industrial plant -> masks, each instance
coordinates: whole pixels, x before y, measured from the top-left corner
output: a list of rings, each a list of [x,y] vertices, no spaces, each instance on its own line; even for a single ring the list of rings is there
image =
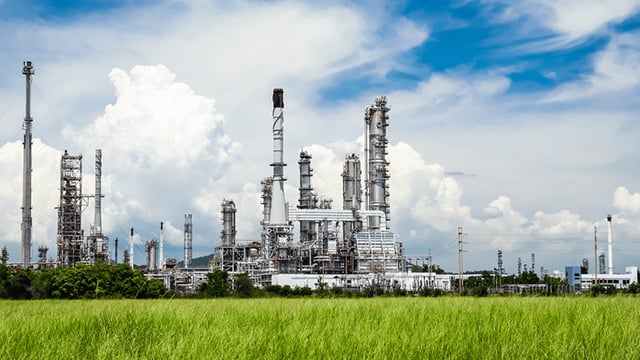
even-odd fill
[[[192,261],[193,225],[192,213],[184,214],[184,256],[181,262],[174,258],[164,258],[164,224],[160,222],[159,237],[144,242],[146,263],[143,269],[147,277],[161,279],[166,287],[179,293],[193,293],[213,269],[223,270],[233,276],[246,273],[256,286],[281,285],[315,288],[319,283],[354,290],[377,286],[384,289],[399,288],[410,291],[418,291],[427,287],[449,291],[458,280],[461,289],[465,276],[462,267],[462,230],[458,230],[460,262],[459,274],[437,274],[433,272],[410,272],[413,262],[405,256],[402,243],[390,227],[391,209],[390,174],[387,156],[389,117],[390,108],[385,96],[378,97],[365,109],[363,118],[364,146],[362,154],[345,154],[342,174],[320,174],[324,176],[342,176],[342,201],[333,201],[317,194],[313,187],[314,171],[312,165],[313,154],[303,149],[299,154],[298,169],[298,199],[285,199],[285,102],[283,89],[275,88],[272,94],[271,116],[273,147],[270,175],[261,177],[261,194],[262,214],[260,239],[236,240],[236,203],[231,199],[222,199],[220,239],[212,242],[213,257],[207,266],[194,266]],[[24,144],[22,234],[20,266],[24,268],[35,266],[39,268],[73,266],[78,263],[92,264],[98,262],[118,264],[118,238],[113,249],[102,230],[101,207],[102,149],[95,149],[95,192],[89,195],[83,194],[83,156],[70,154],[66,151],[61,155],[57,237],[57,260],[47,259],[47,247],[38,247],[38,260],[35,264],[31,258],[31,215],[32,119],[30,113],[30,88],[34,65],[27,60],[22,68],[26,79],[26,113],[24,121]],[[94,219],[88,235],[83,230],[82,211],[89,197],[95,202]],[[124,249],[122,262],[134,268],[134,228],[131,228],[128,249]],[[611,219],[609,215],[609,263],[607,276],[600,275],[601,281],[613,276]],[[620,287],[637,281],[637,268],[628,271],[630,277],[620,280]],[[566,278],[576,282],[575,268],[567,268]],[[498,268],[502,274],[502,252],[498,251]],[[586,285],[594,282],[583,275],[579,280]],[[3,264],[8,257],[5,247],[2,254]]]

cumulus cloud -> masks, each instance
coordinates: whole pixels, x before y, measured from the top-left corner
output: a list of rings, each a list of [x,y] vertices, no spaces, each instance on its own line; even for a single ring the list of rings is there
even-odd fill
[[[56,252],[57,212],[55,208],[58,204],[59,193],[58,193],[60,175],[59,168],[61,152],[43,143],[40,138],[33,139],[32,156],[32,257],[35,259],[37,247],[46,245],[50,250],[49,254],[55,257]],[[0,234],[0,244],[6,245],[11,253],[11,258],[17,261],[20,256],[21,231],[22,185],[23,146],[21,142],[9,142],[0,147],[0,166],[3,170],[0,174],[0,208],[5,209],[0,217],[0,226],[3,230]]]
[[[164,218],[167,244],[179,245],[182,241],[182,229],[172,226],[172,221],[180,223],[183,213],[192,212],[192,202],[197,203],[199,192],[212,179],[219,179],[230,160],[239,149],[238,143],[231,140],[224,130],[224,117],[216,110],[214,100],[195,94],[188,85],[176,81],[176,77],[164,66],[136,66],[128,73],[119,69],[113,69],[109,75],[115,89],[116,101],[106,107],[104,114],[83,128],[67,127],[63,135],[83,153],[85,175],[83,181],[85,195],[92,194],[94,177],[87,169],[93,169],[93,150],[100,147],[103,152],[103,192],[106,196],[103,202],[103,231],[112,237],[119,235],[121,239],[128,239],[128,227],[136,227],[136,244],[141,245],[144,240],[158,234],[159,222]],[[55,247],[57,216],[55,211],[58,201],[59,168],[61,152],[35,139],[33,154],[33,192],[34,246],[40,243],[48,245],[55,257]],[[19,230],[21,220],[19,216],[21,178],[22,143],[12,142],[0,147],[0,161],[4,170],[1,176],[0,202],[5,209],[16,209],[8,212],[1,219],[3,228]],[[86,228],[92,221],[93,211],[86,212],[83,220]],[[201,227],[214,226],[208,218],[198,218]],[[6,236],[6,242],[19,244],[20,238]]]

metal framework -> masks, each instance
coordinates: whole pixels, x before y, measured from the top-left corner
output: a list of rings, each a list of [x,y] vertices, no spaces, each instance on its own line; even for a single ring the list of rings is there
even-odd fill
[[[68,154],[67,149],[61,157],[60,174],[60,201],[58,209],[58,233],[57,237],[58,257],[58,263],[62,266],[72,266],[76,263],[82,260],[82,255],[83,235],[81,223],[82,201],[82,155],[74,156]]]

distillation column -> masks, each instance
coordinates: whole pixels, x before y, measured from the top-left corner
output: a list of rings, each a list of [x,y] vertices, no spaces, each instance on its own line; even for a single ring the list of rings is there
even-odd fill
[[[146,260],[146,272],[155,272],[157,269],[157,251],[158,241],[154,238],[145,242]]]
[[[318,202],[317,196],[313,191],[311,180],[313,174],[313,170],[311,167],[311,158],[313,157],[304,150],[300,152],[299,168],[300,180],[299,190],[298,209],[313,209],[317,208]],[[317,239],[316,222],[314,221],[304,220],[300,222],[300,243],[307,244]]]
[[[343,210],[351,210],[354,215],[355,223],[348,222],[344,224],[343,233],[343,240],[348,241],[355,231],[359,231],[361,229],[362,225],[358,218],[357,212],[361,209],[362,196],[361,183],[361,165],[359,157],[355,154],[345,155],[345,161],[343,167],[342,177],[343,181]]]
[[[189,268],[191,264],[192,260],[192,214],[188,213],[189,214],[185,214],[184,235],[184,268]]]
[[[31,61],[27,61],[23,63],[23,73],[26,79],[26,113],[23,126],[25,131],[23,145],[24,150],[23,165],[23,198],[21,231],[21,264],[24,269],[28,268],[31,262],[31,239],[32,227],[31,204],[31,197],[32,153],[32,137],[31,128],[33,120],[31,116],[31,77],[34,73]]]
[[[235,204],[232,200],[223,199],[221,206],[222,224],[222,229],[220,233],[221,242],[221,246],[216,249],[220,257],[222,268],[224,270],[232,272],[236,270],[235,261],[240,260],[240,258],[234,258],[236,241],[236,212],[237,212]]]
[[[58,252],[58,261],[61,266],[72,266],[82,260],[82,251],[83,235],[81,223],[82,205],[82,155],[76,156],[70,156],[66,150],[61,158],[60,175],[60,201],[58,209],[58,236],[57,240]]]
[[[389,230],[390,212],[388,185],[389,174],[388,169],[389,162],[386,161],[388,139],[387,141],[386,130],[389,118],[387,114],[390,110],[387,106],[387,101],[385,96],[376,99],[372,105],[368,106],[365,112],[365,152],[366,174],[365,185],[366,196],[365,198],[367,210],[378,210],[385,213],[386,227]],[[373,217],[369,222],[369,229],[376,230],[380,228],[379,220]]]

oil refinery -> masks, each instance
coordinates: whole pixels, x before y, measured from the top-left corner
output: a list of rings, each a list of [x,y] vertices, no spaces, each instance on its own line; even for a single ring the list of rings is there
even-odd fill
[[[261,221],[254,226],[261,228],[259,239],[236,240],[236,204],[233,199],[221,199],[221,238],[210,241],[214,256],[207,266],[194,266],[192,261],[193,233],[193,216],[186,212],[184,219],[184,254],[181,262],[174,258],[166,258],[164,252],[164,224],[160,221],[159,236],[146,241],[144,247],[146,262],[144,270],[147,277],[161,279],[166,287],[179,293],[193,293],[213,269],[223,270],[233,276],[246,273],[256,286],[280,285],[316,287],[318,283],[356,290],[376,286],[386,289],[399,288],[410,291],[419,291],[426,287],[450,290],[457,280],[461,287],[465,276],[462,266],[462,229],[458,230],[460,262],[459,274],[437,274],[433,272],[411,272],[412,261],[405,256],[403,245],[391,228],[391,195],[389,189],[388,133],[390,108],[385,96],[378,97],[365,108],[363,119],[363,152],[344,154],[342,174],[319,174],[323,176],[342,176],[342,203],[316,194],[313,185],[314,171],[312,165],[313,154],[303,149],[299,152],[298,171],[298,199],[287,199],[285,195],[285,113],[284,89],[274,88],[272,96],[271,120],[265,115],[265,126],[270,121],[273,144],[270,175],[261,177]],[[48,260],[46,247],[38,247],[38,262],[31,261],[31,215],[32,127],[30,86],[34,72],[32,62],[25,61],[22,72],[26,78],[26,112],[24,120],[24,139],[22,231],[20,268],[73,266],[78,263],[92,264],[97,262],[118,263],[118,238],[114,242],[114,248],[110,247],[109,238],[102,232],[102,149],[95,149],[95,192],[89,196],[83,193],[83,156],[70,154],[65,150],[60,159],[59,202],[57,209],[57,261]],[[94,201],[94,220],[88,235],[83,232],[82,211],[89,197]],[[130,228],[129,249],[124,249],[122,261],[134,269],[134,228]],[[608,275],[613,276],[613,262],[611,232],[611,215],[608,219]],[[622,285],[637,281],[637,267],[628,271],[633,275]],[[574,276],[575,268],[568,268],[566,277]],[[1,255],[4,264],[7,260],[6,247]],[[502,269],[501,251],[499,251],[498,269]],[[532,271],[535,265],[532,255]]]

